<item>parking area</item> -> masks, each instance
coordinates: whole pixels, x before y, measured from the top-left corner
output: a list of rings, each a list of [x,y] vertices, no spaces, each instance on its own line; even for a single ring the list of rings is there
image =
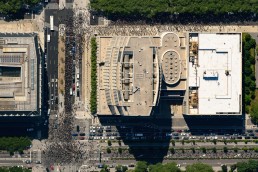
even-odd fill
[[[88,133],[90,134],[85,136],[90,140],[113,140],[117,139],[128,140],[153,140],[151,139],[158,140],[170,139],[179,140],[230,140],[235,139],[239,140],[250,139],[258,139],[258,129],[250,129],[243,133],[237,130],[235,131],[227,130],[229,131],[209,132],[200,130],[198,131],[192,132],[189,130],[172,130],[143,127],[129,126],[108,126],[94,125],[90,125]],[[87,131],[84,132],[87,133]]]

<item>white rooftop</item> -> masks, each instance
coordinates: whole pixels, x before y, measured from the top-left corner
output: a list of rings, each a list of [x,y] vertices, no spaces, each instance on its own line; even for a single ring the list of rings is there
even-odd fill
[[[241,111],[242,80],[242,64],[241,41],[241,33],[231,34],[206,34],[199,34],[199,43],[198,57],[197,78],[195,77],[194,70],[189,65],[189,79],[189,86],[194,85],[199,86],[198,93],[198,114],[202,115],[217,114],[230,114],[234,113],[239,114]]]

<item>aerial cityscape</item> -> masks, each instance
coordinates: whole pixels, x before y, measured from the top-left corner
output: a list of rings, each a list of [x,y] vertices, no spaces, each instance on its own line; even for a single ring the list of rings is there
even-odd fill
[[[258,79],[258,0],[229,0],[221,1],[211,0],[207,1],[201,0],[85,0],[0,0],[0,172],[214,172],[258,172]]]

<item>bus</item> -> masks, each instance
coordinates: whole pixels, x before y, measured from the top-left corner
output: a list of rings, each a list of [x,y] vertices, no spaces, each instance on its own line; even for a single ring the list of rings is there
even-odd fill
[[[50,16],[50,30],[53,31],[54,29],[54,17],[52,16]]]
[[[50,42],[50,34],[48,34],[47,37],[47,42]]]

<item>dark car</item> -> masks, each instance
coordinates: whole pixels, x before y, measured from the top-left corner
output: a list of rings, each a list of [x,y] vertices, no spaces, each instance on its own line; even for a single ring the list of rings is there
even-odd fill
[[[252,133],[254,131],[252,130],[247,130],[248,133]]]
[[[82,136],[85,136],[85,133],[81,133],[78,135]]]
[[[173,136],[178,136],[180,134],[176,133],[173,133]]]
[[[98,168],[103,168],[105,166],[102,164],[98,164]]]
[[[80,140],[84,140],[86,138],[84,136],[80,136],[79,138]]]

